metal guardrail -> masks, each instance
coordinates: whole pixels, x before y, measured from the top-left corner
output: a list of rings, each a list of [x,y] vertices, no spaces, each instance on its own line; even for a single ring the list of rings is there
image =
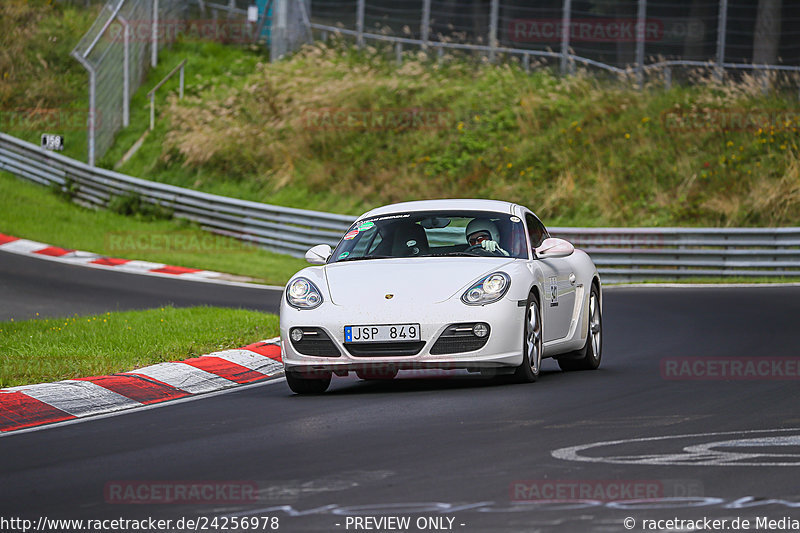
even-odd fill
[[[648,280],[674,280],[709,277],[800,277],[800,227],[764,228],[582,228],[553,227],[548,229],[552,235],[566,239],[589,254],[597,266],[605,282]]]
[[[43,185],[74,183],[76,196],[83,202],[103,208],[115,197],[136,194],[144,201],[163,206],[173,211],[175,217],[192,221],[208,231],[235,238],[274,251],[301,257],[310,246],[321,243],[335,245],[354,220],[351,216],[282,207],[230,198],[145,180],[90,166],[0,132],[0,169]],[[785,276],[800,277],[800,227],[782,228],[583,228],[553,227],[550,234],[569,240],[589,253],[598,267],[605,283],[640,280],[669,280],[706,277],[772,277]]]
[[[281,253],[302,256],[310,246],[321,243],[336,244],[355,218],[350,216],[295,209],[230,198],[136,178],[119,173],[91,166],[52,152],[0,132],[0,169],[43,185],[66,185],[69,181],[75,185],[75,194],[81,201],[103,208],[115,197],[137,194],[143,201],[160,205],[173,211],[175,217],[190,220],[206,230],[231,237]]]

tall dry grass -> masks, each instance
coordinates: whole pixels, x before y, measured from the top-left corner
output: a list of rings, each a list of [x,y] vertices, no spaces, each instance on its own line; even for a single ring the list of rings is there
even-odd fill
[[[764,93],[762,80],[749,75],[719,85],[713,78],[698,79],[696,85],[638,91],[630,84],[597,78],[585,72],[564,79],[543,68],[529,74],[513,64],[492,65],[469,58],[447,57],[441,62],[410,52],[401,67],[395,65],[388,50],[370,48],[360,51],[343,44],[309,46],[286,62],[262,64],[238,83],[211,85],[182,101],[172,100],[166,113],[171,125],[163,140],[161,172],[203,176],[197,183],[212,189],[220,185],[253,199],[351,213],[387,202],[440,197],[485,197],[511,200],[528,205],[551,223],[589,225],[791,225],[800,223],[797,124],[790,118],[800,114],[796,99],[774,90]],[[413,109],[444,112],[447,118],[435,127],[373,128],[355,125],[322,129],[309,125],[309,117],[330,108],[377,113]],[[718,114],[732,110],[743,115],[765,109],[784,110],[789,123],[729,129]],[[687,128],[668,123],[669,113],[706,117],[706,122]]]

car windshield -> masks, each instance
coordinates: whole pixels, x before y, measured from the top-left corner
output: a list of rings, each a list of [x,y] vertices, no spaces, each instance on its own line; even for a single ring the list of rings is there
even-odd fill
[[[507,214],[490,212],[443,211],[433,212],[401,213],[364,218],[351,226],[331,256],[329,263],[360,260],[388,258],[461,256],[470,257],[499,257],[528,258],[524,227],[521,218]]]

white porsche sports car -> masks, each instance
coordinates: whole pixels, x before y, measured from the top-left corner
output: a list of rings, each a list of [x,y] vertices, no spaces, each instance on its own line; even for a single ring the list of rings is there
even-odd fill
[[[314,265],[298,272],[287,284],[280,309],[280,331],[285,375],[290,388],[297,393],[324,393],[333,375],[345,376],[353,370],[361,379],[391,379],[402,369],[464,369],[489,375],[509,373],[524,382],[538,379],[542,357],[555,357],[563,370],[598,368],[602,351],[602,294],[598,271],[588,255],[563,239],[552,238],[538,218],[528,208],[508,202],[485,200],[434,200],[401,203],[374,209],[358,218],[333,251],[329,245],[317,245],[308,251],[305,258]]]

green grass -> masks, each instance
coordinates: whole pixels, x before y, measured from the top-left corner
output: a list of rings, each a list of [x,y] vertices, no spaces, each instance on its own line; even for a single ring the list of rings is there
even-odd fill
[[[251,311],[206,307],[180,309],[166,307],[147,311],[116,312],[90,316],[77,316],[60,319],[37,319],[18,322],[0,322],[0,387],[6,387],[121,372],[161,362],[186,359],[219,350],[236,348],[278,335],[278,316]]]
[[[39,145],[41,133],[63,134],[65,138],[65,155],[85,161],[87,144],[86,127],[88,104],[88,75],[82,66],[69,54],[94,21],[101,6],[96,4],[90,8],[45,0],[1,0],[0,5],[0,131]]]
[[[789,93],[777,89],[763,95],[760,83],[750,77],[720,85],[709,79],[667,90],[657,83],[637,92],[631,80],[611,80],[584,73],[562,79],[544,67],[527,74],[512,62],[495,66],[460,57],[447,57],[443,65],[408,55],[402,67],[395,66],[389,49],[312,46],[286,61],[271,64],[250,49],[181,43],[162,55],[163,70],[188,57],[187,97],[179,101],[174,95],[159,104],[159,126],[121,171],[155,180],[261,202],[353,214],[390,202],[441,197],[482,197],[510,200],[528,205],[550,225],[599,226],[769,226],[796,225],[800,219],[800,159],[798,155],[796,82]],[[438,119],[427,127],[313,127],[314,118],[330,108],[375,114],[415,108],[432,112]],[[745,117],[760,110],[785,110],[791,118],[771,129],[733,131],[714,121],[693,131],[673,127],[670,116],[695,110],[717,113],[733,111]],[[147,82],[136,96],[133,131],[120,134],[120,143],[102,163],[110,167],[143,131],[147,118],[143,95],[149,88]],[[224,59],[227,69],[221,68],[215,54]]]
[[[20,180],[4,172],[0,172],[0,233],[39,241],[56,246],[93,252],[112,257],[145,260],[246,276],[270,284],[283,285],[296,272],[307,265],[303,260],[244,245],[235,240],[212,235],[184,222],[176,220],[149,220],[141,216],[125,216],[103,210],[92,210],[76,205],[40,186]]]

